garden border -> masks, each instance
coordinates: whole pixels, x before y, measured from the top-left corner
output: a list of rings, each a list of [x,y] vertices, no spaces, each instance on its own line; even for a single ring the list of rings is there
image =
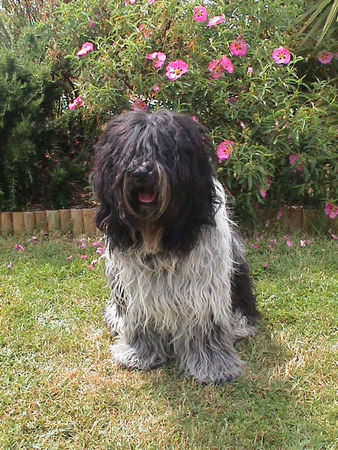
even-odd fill
[[[49,210],[45,210],[21,212],[1,212],[0,229],[0,233],[7,234],[16,234],[31,233],[35,231],[55,232],[59,230],[62,233],[72,232],[75,237],[84,234],[89,236],[94,235],[99,233],[94,221],[94,214],[95,208],[91,208],[79,209],[73,208],[71,209]]]
[[[95,208],[72,208],[70,209],[48,210],[17,212],[0,212],[1,217],[0,224],[0,234],[15,234],[32,233],[36,231],[52,232],[59,231],[63,233],[71,232],[75,237],[84,234],[90,236],[101,233],[95,226],[94,215]],[[313,209],[305,209],[301,207],[286,207],[282,209],[282,214],[277,222],[276,215],[276,210],[261,210],[257,211],[258,220],[257,223],[268,228],[271,225],[278,223],[281,229],[286,232],[290,232],[299,229],[306,231],[329,231],[337,233],[338,229],[338,220],[329,219],[323,212]],[[252,228],[252,223],[247,222],[248,228]]]

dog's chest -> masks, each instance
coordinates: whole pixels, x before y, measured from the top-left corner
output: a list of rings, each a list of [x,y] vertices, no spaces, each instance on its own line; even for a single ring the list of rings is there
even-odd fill
[[[229,296],[231,268],[231,261],[227,246],[215,245],[221,243],[209,238],[204,240],[188,256],[167,258],[156,256],[149,257],[133,252],[113,254],[111,259],[107,261],[107,272],[111,282],[112,297],[119,296],[123,290],[127,319],[137,325],[153,324],[156,328],[173,332],[184,328],[187,323],[191,327],[207,321],[212,318],[228,315],[230,306],[226,300]]]
[[[198,273],[192,274],[187,272],[185,262],[177,259],[171,260],[163,260],[155,257],[139,259],[136,259],[120,266],[119,275],[119,282],[124,289],[126,298],[127,310],[127,317],[133,321],[144,324],[150,322],[156,325],[156,327],[170,331],[186,318],[194,315],[198,309],[196,303],[198,296],[194,291],[198,290],[199,278]]]

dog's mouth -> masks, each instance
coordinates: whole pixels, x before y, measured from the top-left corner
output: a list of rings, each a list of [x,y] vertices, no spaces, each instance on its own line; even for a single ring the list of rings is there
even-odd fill
[[[150,190],[143,190],[138,192],[137,197],[140,204],[146,205],[150,205],[154,203],[156,199],[156,195],[154,191]]]
[[[148,172],[135,175],[135,171],[128,171],[123,178],[122,187],[122,198],[127,211],[130,216],[143,223],[145,222],[152,223],[162,216],[168,205],[170,200],[170,188],[168,182],[168,178],[165,172],[159,164],[155,164],[155,169]]]

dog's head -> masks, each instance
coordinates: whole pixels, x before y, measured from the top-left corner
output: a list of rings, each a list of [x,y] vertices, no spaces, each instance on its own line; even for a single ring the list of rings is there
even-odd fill
[[[115,117],[107,126],[97,144],[92,179],[95,193],[100,203],[96,213],[96,226],[107,234],[110,246],[125,248],[133,246],[143,248],[146,253],[171,250],[186,252],[192,248],[196,241],[202,226],[214,223],[215,204],[216,200],[210,162],[212,145],[206,129],[193,121],[191,117],[164,110],[156,113],[138,112],[131,112]]]

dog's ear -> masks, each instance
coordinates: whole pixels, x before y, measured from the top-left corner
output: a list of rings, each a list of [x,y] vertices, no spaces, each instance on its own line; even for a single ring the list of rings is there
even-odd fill
[[[96,209],[95,218],[96,227],[109,237],[109,242],[112,247],[116,245],[122,248],[126,248],[132,245],[132,240],[128,229],[120,216],[118,205],[119,200],[114,192],[114,186],[118,177],[118,166],[116,160],[116,153],[118,150],[118,134],[117,130],[120,119],[118,118],[108,123],[94,148],[95,150],[94,166],[90,178],[94,192],[99,203]]]
[[[218,200],[215,191],[212,162],[214,151],[212,142],[207,129],[201,125],[193,121],[191,117],[180,114],[174,114],[176,150],[179,162],[175,167],[175,171],[172,175],[172,204],[164,218],[165,231],[163,239],[165,247],[185,252],[191,251],[200,234],[202,227],[206,225],[215,225],[214,216],[217,209]]]

